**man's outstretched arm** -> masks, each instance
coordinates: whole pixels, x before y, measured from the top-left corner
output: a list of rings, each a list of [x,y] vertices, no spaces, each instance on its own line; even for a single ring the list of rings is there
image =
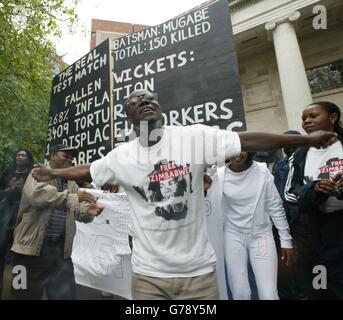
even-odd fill
[[[79,165],[71,167],[58,169],[50,169],[47,167],[40,164],[36,164],[32,172],[33,176],[36,180],[41,182],[50,180],[54,177],[58,176],[65,180],[84,181],[90,182],[92,181],[90,173],[90,165]]]
[[[241,151],[256,151],[260,150],[267,151],[280,148],[289,147],[314,146],[312,147],[326,147],[332,143],[337,138],[337,134],[333,132],[325,131],[318,131],[308,135],[283,135],[260,132],[240,132],[239,135],[241,142]]]

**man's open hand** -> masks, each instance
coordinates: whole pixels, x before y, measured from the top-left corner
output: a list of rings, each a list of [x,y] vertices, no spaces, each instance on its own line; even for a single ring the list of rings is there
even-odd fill
[[[337,140],[337,133],[327,131],[323,131],[322,130],[311,133],[307,137],[309,140],[309,146],[312,146],[318,148],[322,147],[325,148],[330,145]]]
[[[34,169],[32,171],[32,176],[39,182],[45,182],[49,181],[53,178],[51,172],[51,170],[47,167],[39,163],[34,165]]]

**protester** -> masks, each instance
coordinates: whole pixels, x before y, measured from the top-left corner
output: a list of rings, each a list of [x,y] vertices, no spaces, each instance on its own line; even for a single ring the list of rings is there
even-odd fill
[[[11,250],[14,252],[14,265],[26,267],[27,281],[27,288],[14,288],[17,299],[41,299],[45,288],[48,299],[75,299],[75,280],[71,254],[74,235],[76,230],[75,219],[85,222],[90,222],[94,216],[100,213],[102,208],[95,203],[96,199],[90,194],[86,192],[78,192],[78,188],[75,182],[62,180],[58,177],[45,182],[38,182],[30,175],[27,179],[24,187],[16,226],[14,232],[14,242]],[[73,157],[77,154],[76,150],[63,145],[56,145],[51,148],[49,164],[50,169],[66,168],[71,166]]]
[[[273,178],[266,165],[253,161],[253,153],[242,152],[239,156],[232,157],[228,165],[218,169],[218,173],[213,182],[217,186],[208,193],[213,201],[217,201],[224,217],[225,258],[228,274],[229,285],[234,299],[245,300],[251,300],[251,292],[248,277],[248,256],[250,261],[257,285],[259,300],[278,300],[277,285],[277,255],[273,236],[271,219],[278,230],[281,242],[282,256],[287,264],[291,264],[293,252],[292,247],[292,240],[281,199],[273,182]]]
[[[267,166],[270,172],[274,175],[275,173],[275,166],[278,161],[282,159],[282,153],[280,149],[274,149],[276,150],[266,151],[259,151],[255,153],[254,160],[258,162],[265,163],[266,163]]]
[[[205,196],[210,202],[209,206],[211,212],[216,215],[220,215],[220,217],[217,216],[214,220],[219,224],[218,230],[223,228],[224,222],[224,214],[219,210],[212,209],[212,205],[217,206],[218,196],[220,192],[217,188],[221,187],[217,184],[211,188],[213,181],[211,177],[216,178],[218,169],[215,165],[210,168],[206,170],[208,171],[204,175],[204,192]],[[255,279],[251,265],[248,256],[247,266],[248,264],[248,274],[249,284],[251,291],[251,300],[258,300],[258,292]],[[232,293],[228,284],[227,273],[227,268],[225,264],[225,274],[227,294],[229,300],[233,299]],[[224,249],[222,251],[216,253],[218,259],[218,255],[222,255],[224,257]],[[223,247],[224,248],[224,235],[222,237]],[[208,191],[211,187],[208,197],[207,195]],[[221,237],[218,238],[221,239]],[[216,247],[219,248],[219,246]]]
[[[287,220],[289,224],[295,250],[294,263],[290,266],[286,266],[281,260],[281,247],[277,237],[275,227],[273,230],[278,256],[278,290],[280,299],[283,300],[303,299],[305,298],[303,281],[304,277],[302,270],[303,269],[299,262],[297,248],[297,233],[293,230],[296,229],[296,225],[303,225],[304,223],[298,215],[298,208],[297,204],[286,200],[284,192],[289,171],[289,160],[291,156],[296,150],[296,148],[292,147],[283,149],[285,157],[274,164],[274,182],[282,200],[286,214]],[[289,134],[302,135],[298,130],[287,130],[282,134]]]
[[[300,230],[296,230],[298,239],[301,237],[302,241],[297,243],[299,256],[305,269],[307,285],[307,295],[313,299],[343,299],[343,199],[341,194],[343,183],[342,179],[343,175],[343,150],[342,146],[343,136],[343,130],[339,123],[341,115],[340,109],[333,103],[325,101],[312,103],[304,109],[302,116],[302,128],[310,135],[320,130],[324,130],[337,133],[337,137],[327,146],[323,148],[305,147],[298,149],[290,159],[291,167],[286,187],[286,200],[297,203],[299,207],[299,216],[305,216],[309,224]],[[326,276],[320,281],[325,288],[320,289],[314,285],[313,277],[316,273],[315,266],[325,267]]]
[[[222,161],[238,154],[243,150],[270,149],[293,145],[326,145],[336,134],[324,132],[305,137],[287,136],[253,132],[236,133],[200,125],[184,127],[162,126],[162,113],[156,95],[146,90],[137,90],[128,97],[125,108],[129,124],[133,124],[134,130],[138,138],[118,147],[90,165],[84,165],[63,169],[51,169],[39,165],[35,170],[33,175],[40,181],[46,181],[57,175],[67,179],[94,180],[95,184],[100,186],[109,183],[122,185],[125,189],[132,207],[133,217],[132,295],[134,299],[218,299],[218,291],[215,267],[216,260],[214,250],[208,240],[205,221],[204,206],[203,172],[206,165]],[[150,184],[175,178],[179,178],[177,195],[157,200],[152,189],[148,190]],[[187,212],[180,218],[180,214],[172,215],[171,208],[177,204],[187,207]],[[163,212],[169,211],[169,215],[161,214],[163,208]]]
[[[295,152],[297,148],[293,147],[289,147],[287,148],[283,148],[283,151],[285,155],[285,157],[275,163],[274,168],[274,182],[279,193],[282,199],[285,203],[291,205],[295,205],[292,203],[288,203],[286,199],[285,198],[284,192],[289,171],[289,162],[291,155]],[[294,130],[286,130],[283,134],[297,135],[301,135],[300,131]],[[291,212],[286,212],[286,214],[290,217],[288,217],[292,222],[292,220],[297,217],[293,217]]]
[[[10,263],[10,258],[9,250],[13,242],[13,232],[17,217],[22,191],[25,181],[33,166],[33,157],[31,151],[24,149],[18,149],[16,152],[13,160],[9,168],[5,170],[0,180],[0,299],[2,295],[3,274],[6,262]]]

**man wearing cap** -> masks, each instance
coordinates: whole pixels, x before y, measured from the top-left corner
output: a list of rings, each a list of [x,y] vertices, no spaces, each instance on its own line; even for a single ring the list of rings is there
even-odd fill
[[[11,250],[14,252],[14,266],[22,266],[26,267],[27,286],[14,286],[17,299],[41,299],[45,288],[48,299],[75,299],[75,281],[73,265],[71,258],[72,247],[76,229],[75,220],[90,222],[95,216],[101,212],[102,208],[95,203],[96,199],[90,194],[86,192],[80,192],[76,183],[72,181],[67,181],[57,177],[46,182],[38,182],[29,174],[24,186],[16,226],[14,232],[14,242]],[[61,144],[52,147],[50,153],[49,168],[54,169],[66,168],[71,166],[73,157],[77,155],[77,150]]]

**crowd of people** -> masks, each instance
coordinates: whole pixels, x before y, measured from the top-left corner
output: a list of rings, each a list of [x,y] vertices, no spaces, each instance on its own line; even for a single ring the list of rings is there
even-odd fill
[[[78,191],[78,185],[73,181],[65,181],[58,177],[45,183],[39,183],[30,174],[33,164],[33,158],[31,152],[27,150],[18,150],[11,166],[3,173],[0,184],[1,196],[0,218],[1,222],[0,228],[1,268],[1,285],[2,297],[6,299],[41,299],[44,288],[48,299],[75,299],[75,280],[71,255],[73,241],[76,229],[75,220],[90,222],[94,216],[100,213],[102,208],[95,204],[96,200],[91,194],[84,191]],[[56,145],[50,150],[49,167],[54,168],[71,167],[73,158],[78,152],[74,149],[61,145]],[[20,265],[26,268],[27,281],[25,289],[15,290],[11,283],[2,280],[8,279],[3,272],[7,264],[9,274],[13,266]]]
[[[27,289],[10,288],[16,299],[40,299],[45,289],[48,299],[75,299],[75,281],[71,252],[76,228],[75,220],[90,223],[103,209],[89,192],[79,191],[76,181],[88,181],[98,186],[119,185],[124,188],[132,208],[132,299],[219,299],[216,269],[216,256],[207,234],[204,206],[205,195],[220,204],[220,214],[224,216],[225,259],[229,286],[234,299],[252,299],[248,274],[252,272],[259,299],[279,299],[285,288],[293,292],[283,297],[308,299],[325,298],[341,299],[343,292],[343,255],[341,175],[343,166],[342,130],[339,125],[340,111],[336,105],[326,102],[319,102],[305,108],[303,114],[303,127],[308,136],[287,132],[282,135],[258,132],[231,132],[202,125],[171,127],[162,125],[162,112],[157,95],[145,90],[137,90],[128,97],[125,110],[129,124],[133,125],[137,138],[114,149],[104,157],[90,164],[72,166],[72,159],[78,151],[62,144],[51,148],[48,166],[36,165],[32,171],[32,154],[26,150],[19,150],[11,167],[3,175],[0,186],[1,192],[1,237],[1,274],[6,263],[25,266],[27,270]],[[271,172],[265,164],[257,162],[256,151],[274,151],[285,147],[286,158],[277,163],[274,158]],[[313,267],[319,264],[327,267],[327,286],[325,293],[316,291],[312,285]],[[218,165],[217,174],[210,177],[204,174],[206,167]],[[279,282],[281,264],[286,271],[288,281]],[[273,235],[273,225],[279,236]]]

